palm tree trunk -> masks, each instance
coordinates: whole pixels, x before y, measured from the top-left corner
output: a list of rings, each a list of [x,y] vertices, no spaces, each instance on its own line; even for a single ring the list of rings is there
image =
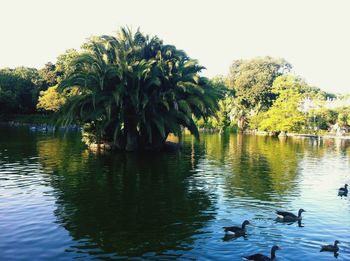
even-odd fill
[[[134,117],[129,117],[125,119],[126,138],[126,145],[125,150],[128,151],[133,151],[137,150],[138,146],[138,136],[137,125],[135,120]]]
[[[163,149],[166,141],[166,136],[165,138],[160,135],[160,134],[156,132],[156,134],[153,134],[152,141],[152,150],[159,151]]]

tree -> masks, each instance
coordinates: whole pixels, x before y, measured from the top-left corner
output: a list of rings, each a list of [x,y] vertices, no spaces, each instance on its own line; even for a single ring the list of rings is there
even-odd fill
[[[14,69],[5,68],[0,70],[0,111],[4,113],[31,113],[35,111],[35,106],[39,92],[39,88],[41,81],[38,71],[35,68],[19,67]]]
[[[247,119],[248,116],[253,115],[261,111],[267,111],[276,97],[276,94],[272,92],[272,84],[277,77],[290,71],[291,65],[283,59],[279,59],[268,57],[262,57],[246,60],[238,60],[234,61],[230,68],[228,79],[229,79],[229,86],[235,90],[236,94],[237,113],[239,114],[238,120],[240,126],[244,127],[244,123]]]
[[[253,121],[254,123],[258,122],[258,128],[261,130],[265,130],[277,132],[284,131],[284,132],[295,131],[299,131],[303,126],[306,120],[306,115],[303,114],[300,108],[300,104],[305,96],[306,90],[310,89],[308,85],[300,78],[292,75],[286,75],[278,77],[274,82],[272,89],[273,92],[277,97],[270,109],[257,115]]]
[[[350,126],[350,107],[342,107],[337,109],[338,116],[337,118],[337,122],[340,127],[346,127]]]
[[[129,151],[133,151],[140,147],[144,149],[158,149],[162,148],[169,133],[173,133],[177,136],[181,136],[181,127],[186,127],[198,138],[199,134],[192,117],[206,117],[214,113],[217,108],[218,91],[211,87],[207,79],[198,75],[204,68],[180,50],[171,45],[164,45],[160,38],[143,35],[139,30],[133,34],[129,29],[121,28],[116,37],[110,36],[93,37],[82,46],[83,51],[76,56],[70,63],[68,73],[59,85],[58,90],[62,92],[75,86],[80,94],[69,97],[60,111],[59,123],[68,124],[76,122],[92,125],[95,130],[97,143],[108,141],[120,148]]]
[[[71,93],[66,91],[63,93],[57,92],[57,84],[62,81],[69,69],[69,65],[72,60],[79,54],[75,49],[67,49],[66,52],[58,56],[56,64],[52,64],[51,62],[47,63],[44,68],[40,69],[39,73],[43,80],[42,87],[40,91],[40,95],[38,98],[37,109],[44,111],[58,111],[65,102],[68,97],[76,92]]]
[[[68,49],[62,54],[57,57],[57,61],[55,65],[55,71],[57,75],[57,82],[60,82],[68,72],[70,68],[70,64],[72,60],[76,58],[78,55],[79,54],[77,50],[73,49]]]
[[[210,79],[210,85],[216,90],[220,93],[222,93],[222,97],[218,102],[218,109],[216,113],[212,116],[206,119],[200,118],[202,119],[196,119],[196,125],[206,129],[210,129],[219,130],[220,133],[223,133],[227,128],[231,126],[231,112],[233,108],[234,94],[234,90],[228,89],[227,85],[226,78],[220,75],[221,76],[216,76]]]
[[[314,111],[315,119],[317,122],[318,128],[322,130],[327,130],[337,122],[338,114],[339,113],[334,110],[328,109],[323,106],[317,110]]]
[[[41,91],[40,94],[37,105],[37,109],[42,110],[57,112],[64,104],[66,100],[66,95],[57,92],[57,86],[51,86],[53,87],[49,87],[46,91]]]
[[[48,64],[47,62],[43,68],[39,70],[39,73],[42,78],[44,81],[43,85],[45,86],[44,88],[46,89],[51,86],[53,86],[57,84],[58,75],[56,71],[56,65],[50,62]]]

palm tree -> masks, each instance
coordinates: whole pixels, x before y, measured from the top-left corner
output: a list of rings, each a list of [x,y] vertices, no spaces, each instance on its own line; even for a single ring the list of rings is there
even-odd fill
[[[217,108],[217,102],[220,95],[209,83],[207,79],[198,75],[205,67],[199,66],[197,61],[189,58],[184,51],[178,50],[173,45],[166,45],[157,37],[144,36],[139,30],[134,34],[128,29],[123,28],[118,32],[116,37],[108,36],[92,37],[83,47],[83,51],[71,62],[69,70],[65,78],[60,84],[58,90],[62,92],[73,87],[78,93],[70,97],[60,111],[59,122],[66,125],[77,122],[83,125],[89,123],[93,131],[96,143],[111,142],[121,149],[132,151],[140,148],[158,149],[162,148],[169,133],[180,136],[182,127],[186,128],[198,138],[198,130],[191,116],[206,117],[214,113]]]

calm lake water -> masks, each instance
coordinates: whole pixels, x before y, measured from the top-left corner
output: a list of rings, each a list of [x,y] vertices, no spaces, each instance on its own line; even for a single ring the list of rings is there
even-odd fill
[[[269,254],[272,245],[277,244],[283,249],[277,252],[278,260],[336,260],[332,253],[320,252],[320,245],[332,243],[336,239],[341,242],[338,260],[350,260],[350,197],[337,197],[337,189],[350,181],[350,142],[337,140],[318,142],[314,140],[281,140],[277,138],[234,135],[219,136],[218,134],[203,135],[198,143],[189,136],[185,138],[184,148],[181,152],[169,154],[129,154],[95,155],[85,150],[77,133],[56,135],[31,132],[27,129],[5,127],[0,128],[0,260],[69,260],[77,258],[85,260],[241,260],[241,256],[257,253]],[[275,211],[280,209],[295,212],[300,208],[306,209],[301,226],[296,224],[275,223]],[[229,240],[224,237],[222,226],[240,225],[246,218],[254,224],[247,228],[247,236]]]

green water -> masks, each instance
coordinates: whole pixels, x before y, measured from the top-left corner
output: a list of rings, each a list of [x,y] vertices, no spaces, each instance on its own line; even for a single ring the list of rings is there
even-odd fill
[[[218,134],[202,135],[199,143],[189,136],[185,136],[184,147],[181,152],[162,154],[146,153],[142,154],[122,153],[99,155],[91,153],[81,144],[79,133],[61,133],[57,135],[32,132],[25,128],[13,128],[0,126],[0,260],[69,260],[79,258],[86,260],[241,260],[242,256],[257,253],[269,254],[272,245],[277,244],[283,249],[277,252],[278,260],[333,260],[333,253],[319,252],[321,244],[330,244],[336,239],[341,242],[338,260],[350,260],[350,198],[337,196],[337,189],[350,181],[349,169],[350,143],[346,141],[332,140],[318,142],[314,140],[281,140],[277,138],[234,135],[219,136]],[[275,222],[275,211],[280,209],[295,212],[300,208],[305,209],[301,226],[296,223],[288,224]],[[224,237],[223,226],[240,225],[245,218],[253,224],[247,228],[247,236],[233,239]]]

